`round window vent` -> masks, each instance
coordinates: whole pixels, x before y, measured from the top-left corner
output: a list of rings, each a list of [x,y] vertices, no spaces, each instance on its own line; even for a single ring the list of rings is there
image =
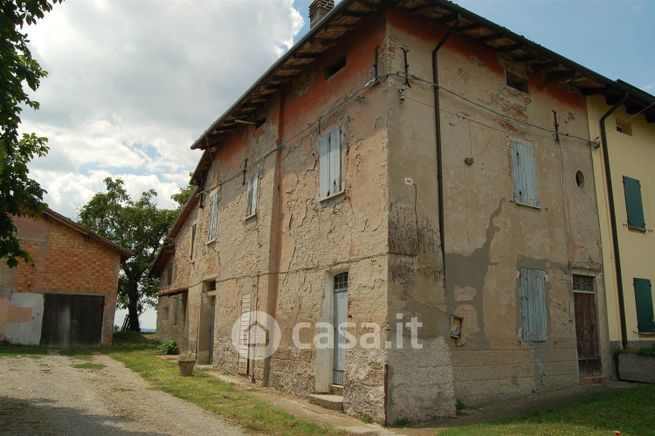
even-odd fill
[[[577,186],[581,189],[583,189],[585,184],[585,178],[583,173],[581,170],[577,170],[576,174],[575,175],[575,179]]]

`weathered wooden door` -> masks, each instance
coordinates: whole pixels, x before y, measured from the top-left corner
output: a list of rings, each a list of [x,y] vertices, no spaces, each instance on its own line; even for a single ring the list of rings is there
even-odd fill
[[[96,345],[100,344],[101,339],[104,304],[104,296],[96,296],[60,294],[44,294],[44,312],[42,326],[41,345],[52,347],[72,347]]]
[[[345,361],[346,341],[344,333],[345,325],[347,321],[348,303],[348,273],[339,273],[334,278],[334,350],[333,373],[333,384],[342,386],[344,384],[345,368]]]
[[[247,294],[242,296],[241,308],[240,327],[238,366],[238,374],[248,374],[249,367],[250,347],[251,309],[251,295]]]
[[[601,374],[601,363],[598,342],[598,325],[597,320],[596,297],[594,285],[594,277],[588,276],[574,275],[574,297],[576,328],[577,348],[580,376],[592,376]]]

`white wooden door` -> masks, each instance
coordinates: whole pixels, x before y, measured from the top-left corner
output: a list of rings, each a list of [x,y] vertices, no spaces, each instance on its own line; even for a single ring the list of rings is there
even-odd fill
[[[251,302],[252,298],[250,294],[242,296],[240,326],[239,348],[238,365],[238,372],[241,374],[248,374],[249,364],[250,326],[251,322],[250,316],[251,314]]]
[[[339,273],[334,278],[334,350],[333,373],[333,384],[343,386],[345,373],[345,349],[346,341],[344,333],[345,325],[347,321],[348,303],[348,273]]]

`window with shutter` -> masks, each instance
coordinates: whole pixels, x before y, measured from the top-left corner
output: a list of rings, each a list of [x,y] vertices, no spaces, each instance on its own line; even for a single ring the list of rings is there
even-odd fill
[[[523,340],[529,342],[542,342],[548,340],[548,332],[547,321],[548,315],[546,298],[545,293],[545,272],[542,270],[521,268],[520,273],[520,289],[522,312],[522,332]]]
[[[515,141],[511,141],[512,165],[512,173],[514,185],[514,196],[516,204],[528,205],[536,208],[540,207],[537,176],[534,147],[530,144],[519,143]]]
[[[637,311],[638,327],[638,332],[655,332],[655,320],[652,297],[652,288],[650,280],[639,278],[634,278],[634,283],[636,306]]]
[[[641,186],[639,180],[624,176],[623,181],[627,215],[629,227],[639,229],[645,229],[645,223],[641,191]]]
[[[216,191],[216,193],[212,194],[210,202],[210,213],[208,230],[207,239],[207,243],[215,241],[217,236],[217,229],[218,209],[218,205],[219,195]]]
[[[259,174],[255,173],[248,179],[247,192],[247,204],[246,217],[250,217],[256,214],[257,205],[258,189]]]
[[[320,198],[328,197],[340,193],[342,189],[341,160],[341,132],[340,128],[335,128],[320,136],[319,141],[319,158],[320,162],[319,175],[320,179],[319,194]]]

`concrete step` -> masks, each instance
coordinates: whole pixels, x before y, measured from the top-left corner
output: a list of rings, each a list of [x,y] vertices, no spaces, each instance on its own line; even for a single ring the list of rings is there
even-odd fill
[[[330,394],[334,395],[343,396],[343,386],[341,385],[334,385],[334,384],[330,386]]]
[[[343,410],[343,396],[336,395],[318,394],[310,394],[309,399],[310,403],[329,409],[334,410]]]
[[[580,378],[580,384],[583,385],[598,384],[602,384],[608,381],[608,377],[606,376],[583,376],[581,377]]]

